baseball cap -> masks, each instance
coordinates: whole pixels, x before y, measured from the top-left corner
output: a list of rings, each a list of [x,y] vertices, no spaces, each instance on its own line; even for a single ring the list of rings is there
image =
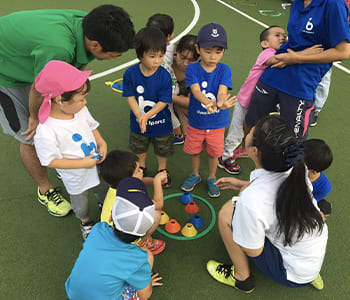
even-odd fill
[[[144,236],[154,223],[155,215],[155,207],[153,202],[148,195],[146,187],[140,179],[133,177],[129,177],[121,180],[117,188],[117,195],[112,210],[112,218],[116,229],[124,233],[136,236]]]
[[[41,93],[44,99],[39,110],[38,116],[40,123],[44,123],[50,114],[51,104],[50,100],[64,93],[76,90],[83,86],[92,72],[92,70],[87,71],[83,71],[79,70],[73,66],[65,62],[56,60],[50,60],[40,72],[35,79],[35,87],[38,92]]]
[[[199,30],[197,38],[197,43],[201,48],[214,47],[222,47],[226,49],[228,49],[227,44],[227,38],[226,33],[224,29],[221,25],[213,23],[212,23],[205,25]]]

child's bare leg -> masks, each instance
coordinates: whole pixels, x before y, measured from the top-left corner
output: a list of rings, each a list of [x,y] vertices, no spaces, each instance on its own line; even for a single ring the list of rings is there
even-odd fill
[[[209,171],[209,175],[208,179],[215,178],[216,178],[216,174],[218,162],[218,158],[214,157],[213,157],[208,154],[208,159]]]
[[[145,168],[146,166],[146,160],[147,152],[141,154],[137,154],[137,155],[139,159],[139,163],[140,167],[141,167]]]
[[[167,157],[165,157],[155,156],[157,157],[158,165],[158,170],[161,170],[166,169],[167,161]]]
[[[191,161],[193,172],[197,178],[199,176],[199,172],[201,157],[201,153],[197,154],[191,155]]]

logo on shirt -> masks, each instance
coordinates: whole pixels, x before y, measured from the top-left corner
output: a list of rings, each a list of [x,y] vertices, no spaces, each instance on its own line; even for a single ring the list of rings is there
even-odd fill
[[[218,33],[216,28],[213,28],[212,31],[211,36],[215,38],[219,37],[219,33]]]
[[[312,31],[314,26],[312,22],[311,23],[312,18],[309,18],[309,19],[306,24],[305,29],[303,31],[304,33],[313,34],[315,33]]]
[[[82,142],[80,146],[80,147],[83,152],[85,157],[86,157],[92,154],[97,154],[92,158],[100,158],[96,144],[94,142],[90,142],[90,144],[89,145],[84,142]],[[83,138],[82,137],[79,133],[76,133],[72,135],[72,140],[77,143],[82,141]]]
[[[149,108],[147,111],[151,109],[155,106],[156,103],[152,101],[148,100],[144,100],[144,98],[142,95],[144,92],[144,88],[142,85],[138,85],[140,86],[137,86],[136,91],[140,94],[142,94],[137,97],[139,107],[142,114],[146,113],[146,108]],[[157,114],[156,114],[152,116],[151,115],[150,119],[154,118]]]
[[[212,93],[209,92],[208,94],[206,91],[206,87],[207,89],[208,85],[207,81],[203,81],[201,84],[202,92],[208,99],[215,102],[216,100],[216,96]],[[211,114],[211,113],[206,111],[205,113],[201,113],[197,112],[197,113],[202,114]],[[203,104],[200,105],[205,109],[207,109],[205,105]],[[217,114],[220,110],[221,109],[217,109]]]

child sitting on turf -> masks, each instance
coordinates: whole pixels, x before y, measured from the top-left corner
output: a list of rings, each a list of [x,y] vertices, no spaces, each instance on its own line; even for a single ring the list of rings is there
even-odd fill
[[[201,181],[200,168],[201,153],[205,147],[208,155],[209,175],[207,182],[209,190],[209,197],[220,197],[220,190],[215,184],[218,159],[223,153],[225,128],[230,122],[230,112],[229,108],[233,106],[236,100],[236,97],[229,98],[228,89],[232,89],[231,72],[229,66],[219,63],[227,46],[227,39],[225,29],[220,25],[212,23],[206,25],[201,28],[198,34],[196,47],[197,51],[201,58],[199,62],[189,65],[186,69],[186,87],[191,90],[188,112],[188,124],[184,148],[185,153],[191,154],[192,172],[180,188],[185,191],[192,191],[196,185]]]
[[[151,295],[153,286],[162,285],[158,273],[152,275],[152,270],[154,258],[151,252],[145,248],[141,248],[136,245],[138,240],[144,236],[154,225],[156,212],[155,203],[149,198],[146,187],[140,179],[133,177],[129,177],[121,180],[117,188],[117,195],[113,207],[111,217],[113,221],[113,228],[105,222],[96,223],[85,242],[83,247],[65,284],[67,296],[71,300],[92,299],[148,299]]]
[[[276,50],[278,50],[282,44],[286,42],[287,38],[285,31],[281,28],[277,26],[271,26],[260,33],[260,44],[263,50],[258,57],[255,64],[250,71],[248,76],[237,95],[237,100],[232,117],[231,123],[225,142],[224,151],[223,156],[219,158],[219,162],[218,166],[231,174],[239,174],[241,170],[240,166],[236,163],[236,159],[240,157],[247,157],[247,155],[241,144],[243,136],[243,124],[248,108],[251,96],[255,88],[257,82],[264,70],[275,61],[274,57]]]
[[[166,181],[167,175],[165,171],[158,173],[154,178],[148,177],[143,177],[143,171],[139,165],[139,160],[138,156],[131,152],[118,150],[113,150],[107,154],[105,161],[101,165],[100,172],[102,177],[110,186],[103,205],[101,216],[101,222],[107,222],[110,226],[114,226],[110,217],[117,191],[116,189],[119,183],[123,178],[130,177],[138,178],[143,181],[145,185],[153,185],[154,191],[153,201],[154,201],[156,210],[155,223],[140,242],[139,245],[143,246],[145,244],[148,249],[151,250],[153,255],[159,254],[164,250],[166,243],[161,240],[154,239],[150,236],[156,229],[158,227],[161,215],[160,212],[163,206],[163,199],[162,182]]]
[[[39,123],[34,138],[35,149],[41,164],[57,170],[70,197],[72,208],[76,216],[81,221],[80,226],[84,241],[94,224],[89,215],[88,197],[89,190],[93,190],[98,201],[102,204],[108,188],[106,183],[100,181],[96,164],[103,162],[107,153],[107,145],[97,129],[99,123],[93,119],[86,106],[86,97],[90,88],[88,77],[92,71],[80,71],[66,62],[52,60],[45,66],[35,79],[36,88],[42,95],[44,99],[39,111]]]
[[[316,200],[322,214],[326,217],[331,213],[332,205],[325,198],[330,192],[332,188],[327,176],[322,172],[330,166],[333,160],[333,156],[332,152],[330,148],[323,140],[319,139],[310,139],[302,142],[304,149],[304,160],[306,165],[308,169],[308,176],[313,186],[313,195]]]
[[[123,96],[126,97],[131,110],[130,115],[130,128],[129,147],[139,158],[140,167],[144,170],[146,176],[146,158],[149,145],[152,142],[158,163],[158,172],[167,171],[167,180],[162,186],[168,189],[171,185],[171,178],[166,166],[167,164],[167,157],[171,156],[174,152],[171,116],[168,106],[172,101],[172,87],[171,78],[168,72],[161,66],[166,48],[166,38],[162,32],[157,28],[153,27],[148,27],[140,30],[137,34],[135,40],[135,47],[140,63],[131,67],[125,72],[123,80]]]
[[[175,46],[169,42],[174,38],[174,24],[173,20],[169,15],[163,14],[156,14],[150,17],[146,25],[148,27],[153,26],[161,30],[167,38],[167,46],[162,65],[169,73],[171,77],[172,81],[173,94],[178,94],[178,89],[176,85],[176,77],[173,70],[171,66],[173,62],[175,51]],[[174,111],[173,103],[169,103],[169,108],[171,115],[173,129],[174,139],[174,144],[182,144],[184,141],[184,136],[181,129],[181,124],[179,120]]]

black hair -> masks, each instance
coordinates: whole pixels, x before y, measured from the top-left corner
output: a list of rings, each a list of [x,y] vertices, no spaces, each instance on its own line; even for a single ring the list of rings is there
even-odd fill
[[[140,30],[136,35],[135,40],[135,48],[137,56],[140,60],[142,58],[145,52],[149,50],[160,51],[164,54],[166,52],[166,48],[167,44],[166,38],[162,31],[155,27],[145,27]]]
[[[127,12],[121,8],[113,5],[102,5],[92,10],[88,15],[86,15],[83,20],[83,30],[84,34],[89,40],[96,41],[100,44],[104,52],[112,51],[113,52],[125,52],[129,49],[133,48],[135,34],[134,27]]]
[[[186,51],[190,51],[193,55],[194,60],[197,61],[200,56],[197,52],[195,46],[197,40],[197,36],[195,35],[190,35],[190,34],[182,37],[176,47],[176,52],[179,53]]]
[[[269,30],[272,28],[277,28],[275,27],[281,28],[280,26],[276,25],[272,25],[262,31],[260,34],[260,42],[267,40],[269,33],[270,35]]]
[[[169,15],[163,14],[158,13],[150,17],[147,22],[146,27],[154,26],[155,27],[161,30],[166,37],[166,38],[174,32],[174,23],[173,19]]]
[[[311,139],[303,141],[304,151],[304,159],[307,166],[309,170],[313,170],[319,172],[326,170],[331,164],[333,160],[333,155],[331,150],[329,146],[323,140],[319,139]]]
[[[100,173],[103,179],[113,188],[117,188],[120,181],[124,178],[132,176],[136,168],[136,164],[139,160],[137,155],[131,152],[119,150],[113,150],[107,154],[106,159],[101,163],[100,168]]]
[[[133,235],[126,233],[123,232],[119,230],[115,227],[114,222],[113,225],[113,230],[116,236],[121,240],[126,243],[131,243],[135,241],[141,237],[139,236]]]
[[[298,141],[293,130],[286,121],[277,116],[267,116],[258,122],[253,129],[253,145],[257,147],[260,153],[260,158],[263,168],[270,171],[279,172],[284,172],[292,167],[291,173],[280,186],[277,193],[275,210],[278,222],[278,232],[284,236],[284,245],[292,245],[303,237],[305,233],[310,233],[316,230],[321,231],[323,227],[324,222],[320,213],[313,204],[312,196],[306,181],[306,170],[303,158],[298,156],[293,163],[293,167],[285,160],[285,153],[287,148],[298,145]]]
[[[72,91],[66,92],[61,95],[61,101],[70,101],[74,95],[79,93],[82,92],[85,94],[87,94],[90,90],[90,82],[88,78],[87,80],[79,89]]]

